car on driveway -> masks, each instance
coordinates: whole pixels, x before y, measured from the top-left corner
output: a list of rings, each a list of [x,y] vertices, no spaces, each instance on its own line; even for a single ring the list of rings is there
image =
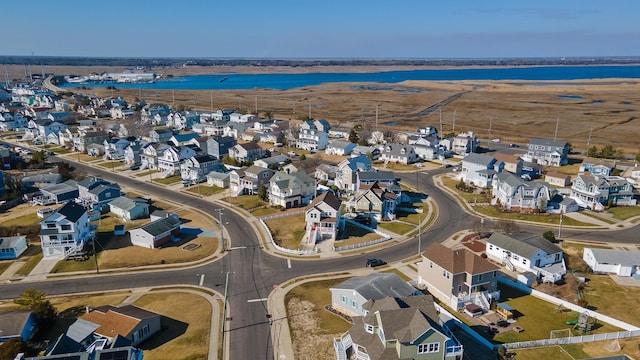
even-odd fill
[[[375,258],[373,259],[368,259],[366,265],[366,267],[372,267],[372,268],[384,265],[386,265],[386,262],[381,259]]]

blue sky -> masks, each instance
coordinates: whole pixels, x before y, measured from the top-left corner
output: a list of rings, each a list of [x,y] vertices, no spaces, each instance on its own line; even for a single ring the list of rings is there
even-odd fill
[[[102,1],[56,0],[7,1],[2,4],[3,33],[0,49],[1,55],[141,57],[324,58],[485,58],[510,57],[640,56],[640,28],[637,24],[637,17],[640,13],[640,1],[545,0],[527,1],[469,0],[447,1],[409,0],[387,1],[369,0],[313,1],[297,0],[253,1],[190,0],[176,1],[155,0],[151,1],[121,0]]]

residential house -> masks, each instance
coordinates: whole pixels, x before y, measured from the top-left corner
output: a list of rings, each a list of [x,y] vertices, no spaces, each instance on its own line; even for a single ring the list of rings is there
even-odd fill
[[[82,320],[84,322],[79,326],[85,326],[95,324],[93,332],[97,335],[107,339],[112,340],[117,336],[121,336],[131,341],[133,345],[138,345],[152,337],[155,334],[161,331],[161,315],[133,305],[126,305],[118,307],[110,305],[106,305],[97,308],[91,309],[87,312],[79,316],[78,321]]]
[[[418,159],[413,146],[401,144],[387,143],[384,147],[381,152],[381,157],[379,158],[385,162],[392,162],[404,164],[410,164],[416,162]]]
[[[361,155],[366,155],[369,159],[373,160],[377,160],[379,159],[381,155],[381,151],[378,147],[374,146],[365,146],[357,145],[352,151],[351,156],[354,157]]]
[[[325,119],[319,119],[313,121],[313,126],[314,124],[315,128],[322,132],[329,133],[329,132],[332,128],[331,124]]]
[[[57,204],[72,200],[78,197],[79,193],[78,187],[76,182],[72,180],[68,180],[62,183],[47,185],[40,189],[40,195],[33,198],[32,202],[37,205],[42,205]]]
[[[63,178],[61,174],[57,173],[52,173],[43,173],[25,176],[20,180],[21,186],[25,188],[39,188],[54,184],[58,184],[62,182]]]
[[[150,142],[161,143],[165,143],[169,141],[173,136],[173,130],[169,128],[165,127],[158,127],[149,131],[148,141]]]
[[[617,161],[608,159],[596,158],[591,158],[590,157],[583,159],[579,169],[580,173],[588,172],[592,175],[599,176],[610,176],[615,169],[617,165]]]
[[[249,142],[247,143],[237,144],[229,149],[229,156],[234,159],[240,163],[247,162],[252,162],[256,160],[264,157],[265,151],[255,142]]]
[[[355,192],[358,187],[358,182],[357,173],[363,171],[368,171],[372,168],[370,159],[364,155],[360,155],[355,157],[349,158],[342,161],[338,164],[338,170],[336,173],[335,184],[340,190]]]
[[[76,201],[87,207],[91,207],[95,209],[100,209],[107,208],[110,201],[121,196],[122,192],[119,185],[116,183],[112,183],[97,177],[88,177],[76,183],[78,187],[78,198]]]
[[[229,174],[229,185],[232,196],[244,195],[242,194],[256,195],[260,186],[268,186],[271,178],[275,172],[270,169],[253,165],[246,168],[233,170]]]
[[[158,154],[163,153],[165,149],[170,147],[169,145],[162,143],[157,143],[153,142],[142,145],[140,157],[141,165],[140,169],[157,169],[158,158]]]
[[[311,121],[305,121],[301,126],[298,134],[298,138],[296,142],[296,148],[313,152],[323,150],[327,148],[328,142],[328,133],[324,131],[318,129],[315,124]]]
[[[103,143],[105,151],[103,158],[106,160],[120,160],[124,159],[125,149],[132,143],[128,140],[123,138],[112,138],[106,139]]]
[[[27,128],[29,123],[28,118],[24,117],[22,114],[17,111],[13,112],[0,112],[0,131],[4,132],[9,131],[21,130]]]
[[[459,134],[455,137],[453,139],[451,150],[455,155],[465,156],[471,153],[476,151],[479,142],[473,131],[463,132]]]
[[[191,129],[195,124],[200,123],[200,116],[198,113],[189,111],[184,111],[182,112],[169,114],[167,120],[167,125],[174,129],[179,130]]]
[[[65,124],[49,120],[50,119],[34,120],[33,119],[29,121],[28,126],[22,139],[29,140],[40,140],[44,142],[50,134],[56,135],[62,131],[66,130],[68,128]]]
[[[325,150],[326,153],[330,155],[338,155],[343,156],[350,155],[353,150],[356,146],[356,144],[351,142],[339,140],[331,140],[328,144]]]
[[[365,276],[354,276],[330,288],[331,296],[331,305],[332,309],[349,316],[364,316],[366,312],[362,305],[369,301],[378,301],[389,297],[394,298],[406,298],[412,296],[417,296],[423,294],[396,274],[391,273],[374,272]]]
[[[495,152],[490,155],[499,161],[503,161],[504,165],[503,171],[511,173],[517,176],[522,176],[522,169],[524,165],[524,161],[518,156],[514,155],[497,152]]]
[[[256,121],[259,121],[259,117],[258,115],[248,114],[244,114],[236,112],[234,112],[229,115],[229,121],[232,122],[247,124],[251,123],[251,124]]]
[[[565,194],[555,193],[549,201],[547,208],[547,213],[554,214],[562,214],[566,213],[579,211],[579,206],[576,201]]]
[[[77,136],[73,137],[72,144],[73,150],[84,153],[87,152],[88,145],[93,144],[100,144],[104,145],[105,140],[108,140],[109,138],[108,134],[104,131],[89,131],[83,132],[79,131]]]
[[[369,185],[376,183],[383,187],[387,187],[393,185],[397,185],[398,179],[393,172],[389,171],[380,171],[371,170],[367,171],[360,171],[356,173],[358,187]]]
[[[94,238],[93,228],[89,222],[88,215],[86,208],[74,202],[70,201],[61,207],[54,213],[41,221],[39,234],[44,258],[64,258],[79,254],[85,251],[85,247],[89,240]]]
[[[396,206],[399,198],[397,194],[384,188],[382,188],[378,182],[375,182],[370,184],[362,184],[358,192],[347,204],[347,209],[352,212],[361,213],[365,213],[372,219],[379,221],[395,219]]]
[[[171,146],[159,148],[163,150],[157,152],[157,167],[158,171],[163,173],[163,178],[180,174],[181,168],[181,163],[185,160],[190,158],[197,154],[195,152],[192,148],[185,146],[179,147]]]
[[[544,177],[545,182],[546,182],[553,186],[564,187],[569,186],[571,183],[571,176],[569,175],[556,172],[550,172],[552,171],[545,173],[545,179]]]
[[[547,183],[535,181],[525,181],[511,173],[501,173],[494,176],[492,187],[492,205],[498,205],[507,210],[525,212],[544,212],[551,197],[550,189]]]
[[[462,168],[460,174],[461,178],[465,183],[475,185],[481,187],[491,187],[495,175],[502,172],[504,168],[504,163],[491,156],[473,153],[472,153],[463,158],[462,163]]]
[[[344,220],[341,213],[342,203],[340,199],[331,191],[327,191],[316,197],[311,203],[305,212],[306,232],[305,238],[309,239],[312,244],[319,240],[336,240],[344,229]]]
[[[560,281],[566,272],[566,268],[563,256],[563,251],[557,246],[539,235],[523,233],[506,235],[495,231],[486,241],[486,253],[488,258],[505,265],[509,270],[514,270],[521,273],[528,272],[534,273],[543,282],[549,282],[554,283]]]
[[[455,310],[461,309],[465,304],[470,302],[480,307],[486,311],[490,309],[491,302],[496,301],[500,298],[500,292],[497,287],[498,267],[487,260],[466,249],[451,249],[439,243],[434,243],[421,254],[422,260],[418,266],[419,283],[425,284],[430,293],[444,303]]]
[[[0,237],[0,260],[17,259],[28,247],[25,235],[19,235],[21,236],[5,237]]]
[[[213,136],[206,141],[206,153],[215,157],[220,160],[226,155],[229,154],[229,149],[237,145],[237,142],[234,138],[225,136]]]
[[[129,221],[149,217],[149,205],[146,200],[138,198],[130,198],[126,196],[122,196],[109,201],[109,211],[125,221]]]
[[[137,164],[140,165],[141,163],[142,144],[139,141],[135,141],[125,148],[124,155],[124,165],[133,165]]]
[[[230,177],[228,173],[214,172],[207,173],[207,184],[210,186],[215,186],[221,188],[225,188],[229,187],[229,182]]]
[[[153,221],[139,228],[133,229],[129,231],[132,244],[134,245],[152,249],[158,248],[168,243],[180,235],[180,229],[181,221],[175,216],[168,216]]]
[[[183,181],[187,181],[191,183],[197,183],[205,181],[207,174],[214,170],[219,162],[215,157],[207,154],[199,154],[184,160],[180,165],[180,174]]]
[[[440,318],[431,295],[402,298],[387,297],[379,300],[370,300],[363,305],[366,315],[353,317],[353,326],[349,331],[338,338],[334,338],[334,347],[337,360],[347,359],[347,354],[351,354],[352,359],[384,360],[389,359],[446,359],[451,360],[463,358],[463,346],[459,343],[445,323]]]
[[[268,192],[269,204],[275,206],[280,206],[287,209],[307,205],[316,194],[316,184],[314,179],[302,171],[289,174],[283,171],[277,171],[271,178],[269,182]]]
[[[561,141],[538,138],[532,138],[529,143],[528,147],[528,151],[525,157],[524,161],[534,161],[541,165],[554,166],[559,167],[568,164],[569,144],[565,141]]]
[[[37,317],[32,311],[26,310],[4,310],[0,312],[0,347],[3,343],[13,339],[20,339],[23,343],[31,340],[37,329]]]
[[[202,127],[200,132],[204,135],[213,136],[223,136],[228,123],[228,121],[214,120],[215,121],[200,123],[202,124],[195,124],[192,129],[195,132],[199,132],[196,130],[198,127]]]
[[[291,162],[290,158],[287,156],[282,154],[272,155],[272,156],[256,160],[253,164],[257,166],[274,169],[278,169],[287,164]]]
[[[597,176],[584,173],[578,175],[574,180],[571,189],[570,197],[574,199],[582,207],[596,211],[600,211],[604,210],[604,206],[610,203],[617,205],[627,205],[631,206],[636,205],[636,200],[634,196],[633,186],[628,180],[619,176]]]
[[[606,273],[624,277],[632,277],[636,278],[640,272],[640,253],[636,251],[603,249],[585,247],[583,251],[583,259],[592,270],[595,273]]]
[[[241,138],[244,133],[250,128],[247,124],[241,123],[230,122],[226,123],[222,134],[219,135],[235,138],[233,139],[236,139]]]
[[[199,134],[191,132],[187,133],[183,133],[175,134],[168,140],[168,143],[173,143],[174,146],[185,146],[190,144],[199,145],[198,139],[200,136]]]
[[[321,164],[316,167],[314,174],[315,178],[321,181],[325,181],[334,180],[336,177],[338,171],[338,167],[333,165],[325,164]]]

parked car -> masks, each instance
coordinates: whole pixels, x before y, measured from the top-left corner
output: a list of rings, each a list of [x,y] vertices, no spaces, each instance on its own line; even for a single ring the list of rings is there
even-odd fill
[[[513,148],[518,148],[519,146],[519,145],[514,143],[510,143],[509,146]]]
[[[130,170],[139,170],[140,168],[140,164],[134,164],[130,166],[129,169]]]
[[[373,259],[368,259],[366,265],[366,267],[376,267],[384,265],[388,264],[387,263],[381,259],[375,258]]]

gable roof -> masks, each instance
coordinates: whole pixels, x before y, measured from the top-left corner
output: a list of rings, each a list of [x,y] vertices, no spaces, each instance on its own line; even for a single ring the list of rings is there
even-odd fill
[[[156,236],[166,232],[174,229],[181,224],[180,220],[173,217],[165,217],[167,218],[162,218],[151,222],[139,228],[144,231],[153,236]]]
[[[109,202],[109,205],[126,211],[130,210],[134,208],[140,203],[146,203],[142,200],[136,200],[125,196],[121,196],[117,198],[116,198]]]
[[[31,311],[25,310],[11,310],[7,311],[0,311],[0,336],[5,337],[13,336],[20,337],[21,334],[28,319],[31,314]]]
[[[564,147],[567,145],[567,141],[555,140],[540,138],[531,138],[529,144],[536,145],[540,145],[558,147]]]
[[[585,249],[590,249],[594,257],[598,263],[613,264],[619,264],[625,266],[640,266],[640,253],[636,251],[620,250],[605,249],[591,248],[585,248]]]
[[[262,148],[255,142],[249,142],[245,143],[239,143],[236,145],[234,146],[239,147],[240,147],[246,150],[246,151],[257,150],[261,150]]]
[[[491,163],[495,161],[495,158],[491,156],[475,153],[471,153],[469,154],[463,158],[463,162],[467,162],[480,165],[487,166],[491,164]]]
[[[342,201],[332,192],[334,191],[325,191],[324,193],[319,196],[316,197],[311,203],[309,207],[310,208],[317,206],[320,202],[324,202],[332,208],[336,210],[339,210],[342,203]]]
[[[397,275],[393,273],[373,273],[366,276],[356,276],[336,285],[331,289],[339,289],[354,290],[364,298],[368,300],[379,300],[388,297],[395,297],[402,298],[410,296],[414,294],[416,290]]]
[[[498,267],[487,260],[465,249],[460,249],[454,250],[445,246],[440,243],[433,243],[422,255],[426,258],[432,261],[453,274],[456,274],[465,272],[471,274],[480,274],[500,269]]]
[[[508,154],[497,152],[495,152],[492,154],[494,158],[505,163],[515,163],[522,162],[522,160],[519,156],[515,155]]]
[[[485,242],[490,243],[516,254],[529,258],[529,259],[533,257],[539,249],[548,254],[555,254],[563,251],[558,246],[538,235],[525,233],[521,233],[508,235],[496,232],[494,232]]]
[[[64,216],[68,220],[74,223],[80,219],[87,211],[84,207],[72,201],[69,201],[55,212],[59,213]]]

